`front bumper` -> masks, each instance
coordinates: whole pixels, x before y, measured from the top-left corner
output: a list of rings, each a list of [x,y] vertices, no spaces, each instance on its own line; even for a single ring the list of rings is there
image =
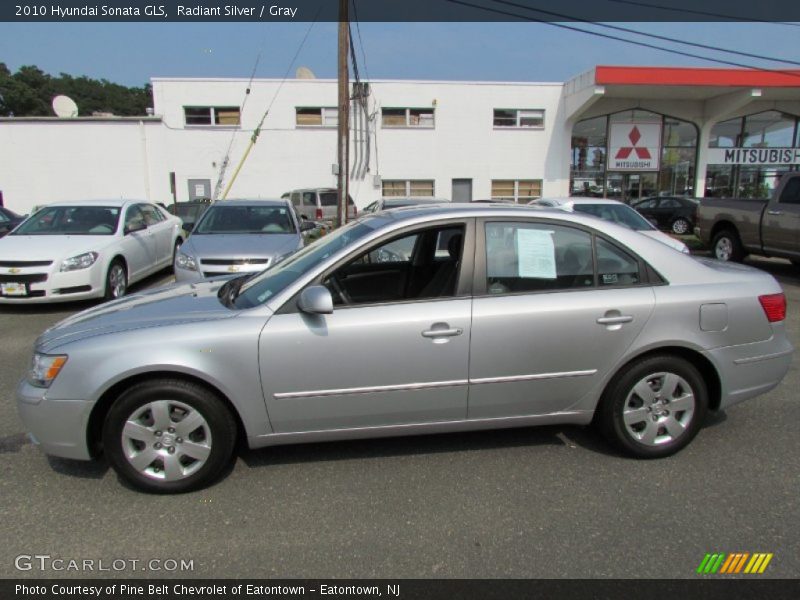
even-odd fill
[[[48,267],[27,267],[19,269],[14,269],[17,273],[11,273],[10,269],[0,269],[0,282],[24,285],[24,295],[5,295],[0,287],[0,304],[23,304],[74,301],[102,297],[105,292],[105,280],[104,271],[97,262],[89,268],[73,271],[62,272],[57,269],[57,263]]]
[[[205,265],[200,260],[200,269],[194,271],[175,267],[174,270],[176,282],[183,283],[193,283],[205,280],[210,278],[235,277],[245,274],[260,272],[267,268],[272,261],[262,263],[246,264],[216,265]]]
[[[721,381],[721,395],[720,410],[743,401],[765,393],[776,387],[787,373],[791,363],[794,349],[784,333],[761,342],[717,348],[704,353],[717,367]]]
[[[88,447],[87,428],[93,403],[83,400],[50,400],[47,396],[48,389],[33,387],[26,380],[22,380],[17,387],[16,396],[18,411],[25,427],[46,454],[65,458],[87,460],[92,458]]]

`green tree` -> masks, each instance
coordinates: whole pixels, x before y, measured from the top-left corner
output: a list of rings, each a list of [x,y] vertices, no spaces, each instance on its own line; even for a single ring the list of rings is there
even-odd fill
[[[35,66],[22,66],[13,75],[4,63],[0,63],[0,116],[53,116],[51,105],[53,97],[60,94],[67,95],[75,101],[82,116],[90,116],[95,112],[105,112],[120,116],[142,116],[146,114],[147,107],[152,106],[152,89],[149,83],[141,87],[126,87],[103,79],[97,80],[82,76],[75,77],[69,74],[61,73],[55,78]]]

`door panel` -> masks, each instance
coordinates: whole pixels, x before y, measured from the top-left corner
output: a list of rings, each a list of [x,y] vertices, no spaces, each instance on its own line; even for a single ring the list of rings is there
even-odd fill
[[[302,313],[278,314],[271,318],[262,332],[259,344],[259,360],[266,402],[274,432],[293,432],[458,420],[466,418],[471,300],[460,298],[362,307],[336,308],[332,314],[311,316]],[[449,329],[437,337],[435,331]]]
[[[128,275],[130,281],[142,277],[156,260],[155,238],[149,227],[138,231],[124,234],[121,243],[128,266]],[[134,205],[127,209],[124,222],[126,226],[138,222],[145,223],[144,216],[139,208]]]
[[[468,415],[470,419],[544,414],[567,410],[587,394],[618,360],[639,334],[653,310],[654,294],[650,287],[621,289],[593,289],[523,295],[475,298],[469,375],[471,380]],[[633,318],[629,322],[615,323],[629,316]],[[597,323],[599,318],[613,322]],[[499,378],[507,381],[491,381]]]

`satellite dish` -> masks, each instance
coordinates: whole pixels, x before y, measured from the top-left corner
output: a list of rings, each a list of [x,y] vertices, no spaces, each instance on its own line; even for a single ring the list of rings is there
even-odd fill
[[[296,79],[316,79],[316,76],[310,68],[303,66],[296,69]]]
[[[78,117],[78,108],[75,102],[70,97],[63,95],[56,95],[52,101],[52,106],[53,110],[58,117],[63,118]]]

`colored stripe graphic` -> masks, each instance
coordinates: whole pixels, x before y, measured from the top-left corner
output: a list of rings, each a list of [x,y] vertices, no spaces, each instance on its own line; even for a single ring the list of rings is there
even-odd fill
[[[763,574],[774,556],[774,553],[757,553],[740,552],[731,554],[721,553],[707,553],[696,570],[697,574],[737,574],[741,573],[748,574]]]
[[[772,559],[775,555],[770,552],[757,552],[753,554],[746,552],[735,552],[728,554],[722,552],[706,553],[696,570],[699,575],[713,575],[718,573],[722,575],[732,575],[744,572],[749,575],[759,575],[764,572]]]

